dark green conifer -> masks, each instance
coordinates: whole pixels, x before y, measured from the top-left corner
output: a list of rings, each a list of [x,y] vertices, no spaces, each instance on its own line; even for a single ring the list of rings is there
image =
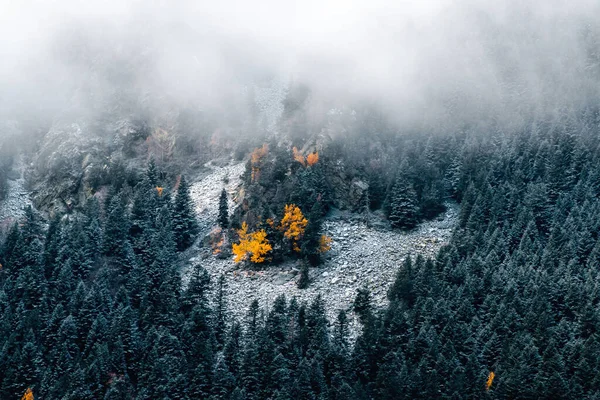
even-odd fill
[[[113,196],[106,211],[106,221],[104,230],[103,245],[103,253],[108,256],[119,256],[124,254],[124,242],[128,240],[128,235],[130,227],[129,216],[123,199],[121,194]]]
[[[320,244],[322,221],[323,214],[322,209],[321,202],[317,201],[313,206],[308,216],[308,223],[303,236],[301,248],[301,252],[311,266],[316,266],[320,264],[321,260]]]
[[[309,266],[307,262],[302,262],[301,265],[300,275],[297,282],[297,287],[300,289],[306,289],[308,286],[310,282],[309,275]]]
[[[225,284],[226,286],[225,277],[223,274],[219,278],[217,285],[217,291],[215,305],[215,336],[220,350],[224,344],[225,339],[226,327],[226,308],[227,306],[226,301]]]
[[[146,176],[151,186],[158,186],[158,175],[159,175],[157,166],[153,158],[151,158],[148,164],[146,172]]]
[[[226,229],[229,225],[228,201],[227,191],[223,188],[220,195],[219,202],[219,206],[218,221],[219,225],[222,229]]]
[[[193,203],[191,199],[187,182],[183,176],[182,176],[178,187],[173,208],[173,230],[178,250],[182,251],[189,247],[193,243],[198,232],[198,225],[194,209]]]
[[[389,201],[389,209],[388,218],[392,227],[402,229],[412,229],[417,225],[418,219],[418,210],[417,195],[411,184],[405,176],[401,173],[399,174],[391,191]]]

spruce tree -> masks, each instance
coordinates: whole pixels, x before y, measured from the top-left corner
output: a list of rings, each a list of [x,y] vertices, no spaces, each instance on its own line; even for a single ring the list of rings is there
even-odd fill
[[[193,203],[191,199],[187,182],[182,175],[178,188],[173,209],[173,229],[178,251],[186,250],[194,241],[199,229],[194,210]]]
[[[231,326],[230,332],[227,337],[227,341],[223,350],[223,356],[228,366],[231,373],[237,378],[239,378],[241,365],[242,347],[242,328],[239,322],[235,321]]]
[[[300,275],[300,276],[297,282],[297,287],[300,289],[306,289],[308,286],[310,282],[309,273],[309,266],[307,262],[302,262],[301,266]]]
[[[122,198],[121,194],[113,196],[106,211],[107,217],[104,230],[103,245],[103,254],[110,256],[119,256],[124,254],[124,242],[127,240],[130,227],[129,216],[126,209],[125,202]]]
[[[390,301],[405,300],[408,305],[412,305],[414,298],[414,291],[413,289],[415,276],[413,270],[411,257],[407,256],[403,264],[398,270],[393,284],[388,290],[387,296]]]
[[[225,287],[226,283],[225,280],[225,276],[222,274],[219,278],[217,284],[217,289],[215,305],[215,324],[214,322],[215,336],[220,350],[223,347],[225,339],[226,321],[226,304]]]
[[[354,310],[360,318],[363,324],[368,320],[371,315],[372,310],[371,309],[371,294],[369,288],[363,287],[358,289],[353,305]]]
[[[143,247],[143,233],[154,228],[154,222],[156,215],[156,211],[158,207],[156,198],[157,196],[156,188],[152,187],[148,178],[144,178],[134,189],[133,203],[131,209],[131,221],[130,236],[137,254],[140,252],[140,248]]]
[[[221,357],[217,362],[214,371],[214,377],[212,385],[212,393],[211,400],[225,400],[230,399],[230,394],[233,388],[235,380],[228,367]]]
[[[219,202],[219,206],[218,221],[219,225],[222,229],[226,229],[229,225],[228,204],[228,199],[226,190],[223,188],[220,195]]]
[[[403,174],[399,174],[392,189],[389,201],[389,213],[388,218],[392,226],[392,227],[402,229],[413,229],[417,224],[418,206],[417,199],[417,195],[411,184]]]
[[[320,264],[321,260],[320,242],[321,238],[322,216],[322,209],[321,202],[317,201],[313,206],[308,216],[308,223],[303,236],[303,242],[301,248],[303,255],[311,266],[316,266]]]
[[[8,234],[0,248],[0,262],[3,266],[3,269],[7,270],[17,264],[19,258],[22,251],[21,247],[22,245],[22,233],[18,223],[14,223],[11,227]]]
[[[155,162],[153,158],[149,161],[146,172],[146,177],[151,185],[153,186],[157,186],[158,184],[158,170]]]
[[[51,271],[53,270],[55,262],[58,256],[60,239],[61,235],[61,217],[57,212],[50,222],[46,235],[44,250],[44,259],[45,275],[48,279],[52,274]]]
[[[100,207],[97,199],[92,197],[86,204],[85,208],[86,222],[84,230],[85,230],[85,240],[84,251],[88,262],[92,264],[97,260],[101,253],[103,238],[103,234],[102,223],[100,219]]]

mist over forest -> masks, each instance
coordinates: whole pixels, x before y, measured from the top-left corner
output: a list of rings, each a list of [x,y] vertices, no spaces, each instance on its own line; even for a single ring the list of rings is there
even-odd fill
[[[0,399],[121,400],[140,399],[283,400],[512,399],[599,399],[600,392],[600,1],[353,0],[287,1],[0,0]]]
[[[85,113],[99,114],[108,108],[146,116],[169,109],[189,106],[230,119],[241,118],[249,109],[243,93],[254,84],[263,86],[274,80],[290,85],[306,85],[311,91],[311,107],[317,108],[316,113],[335,107],[355,107],[365,103],[380,110],[401,129],[449,130],[471,125],[498,125],[519,128],[533,120],[561,118],[593,103],[598,95],[598,5],[595,1],[559,2],[523,2],[508,0],[490,4],[467,0],[410,2],[362,1],[304,2],[300,5],[275,1],[249,2],[228,0],[214,5],[187,1],[165,2],[79,2],[7,1],[2,14],[0,49],[3,61],[0,71],[3,111],[20,119],[45,122],[70,111],[77,117]]]

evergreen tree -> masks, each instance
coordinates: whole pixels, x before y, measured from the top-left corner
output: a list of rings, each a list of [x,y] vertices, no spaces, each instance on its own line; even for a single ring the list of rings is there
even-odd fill
[[[321,202],[317,201],[313,206],[308,216],[308,223],[303,236],[303,242],[301,248],[301,252],[311,266],[317,266],[321,261],[321,237],[322,215],[322,209]]]
[[[193,242],[198,232],[198,226],[192,201],[190,196],[188,184],[182,175],[177,191],[173,211],[173,228],[177,249],[181,251],[189,247]]]
[[[371,315],[371,295],[369,289],[364,287],[358,289],[357,294],[355,298],[353,306],[354,310],[359,316],[364,324]]]
[[[223,356],[227,365],[228,365],[230,371],[237,380],[240,376],[242,345],[242,330],[240,325],[238,322],[234,322],[231,327],[223,352]]]
[[[129,217],[124,200],[121,194],[117,194],[111,199],[106,212],[107,215],[104,230],[103,253],[108,256],[115,256],[117,257],[126,255],[125,248],[125,243],[127,240],[130,227]]]
[[[215,333],[216,339],[220,349],[224,345],[226,329],[226,311],[225,276],[221,275],[217,283],[217,294],[215,304],[216,308],[215,313]]]
[[[406,177],[401,172],[398,176],[391,190],[389,201],[389,207],[388,218],[393,228],[408,229],[412,229],[417,225],[418,219],[418,211],[417,196],[415,191]]]
[[[301,265],[300,275],[297,282],[297,287],[300,289],[306,289],[309,285],[310,281],[309,274],[309,266],[307,262],[302,262]]]
[[[212,387],[212,394],[210,399],[219,400],[225,400],[230,398],[230,394],[233,389],[233,387],[235,380],[233,376],[230,372],[226,364],[223,359],[219,359],[215,367],[214,376],[214,381]]]
[[[158,169],[155,162],[153,158],[151,158],[147,166],[146,173],[146,178],[147,178],[150,185],[155,187],[158,186],[159,182],[159,174]]]
[[[407,256],[402,266],[399,268],[394,282],[388,291],[388,298],[390,301],[401,300],[407,301],[407,305],[412,306],[414,299],[414,294],[413,290],[414,280],[415,279],[411,260],[410,256]]]
[[[229,225],[228,201],[227,191],[223,188],[220,195],[219,202],[218,222],[220,227],[223,229],[227,229]]]

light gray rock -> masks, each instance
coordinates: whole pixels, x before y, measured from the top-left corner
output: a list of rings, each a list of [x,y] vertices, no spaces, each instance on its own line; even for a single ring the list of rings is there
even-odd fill
[[[0,202],[0,222],[11,221],[23,217],[25,207],[32,204],[30,197],[30,192],[25,187],[25,180],[23,177],[23,173],[25,168],[25,164],[23,159],[19,156],[17,163],[13,168],[12,175],[15,179],[11,179],[7,181],[8,188],[5,199]]]

